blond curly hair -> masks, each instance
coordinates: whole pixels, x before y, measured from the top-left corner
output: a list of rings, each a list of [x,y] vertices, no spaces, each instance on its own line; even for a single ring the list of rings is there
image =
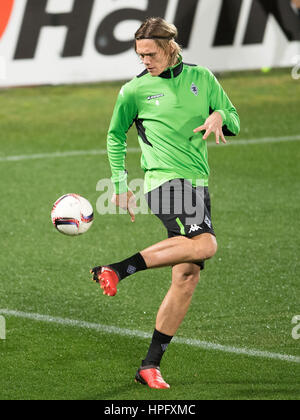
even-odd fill
[[[169,23],[161,17],[150,17],[145,20],[135,34],[135,51],[136,49],[136,41],[144,39],[150,39],[154,40],[158,47],[162,49],[165,53],[165,54],[170,56],[170,63],[175,62],[183,50],[176,40],[178,36],[178,31],[175,25]]]

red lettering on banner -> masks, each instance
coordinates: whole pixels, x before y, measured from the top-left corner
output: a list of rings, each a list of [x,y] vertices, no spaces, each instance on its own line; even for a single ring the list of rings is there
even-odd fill
[[[11,14],[13,8],[14,0],[1,0],[0,7],[0,38],[1,38],[5,31],[10,18]]]

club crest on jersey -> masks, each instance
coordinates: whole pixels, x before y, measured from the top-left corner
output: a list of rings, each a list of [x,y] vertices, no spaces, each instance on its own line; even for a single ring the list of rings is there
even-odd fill
[[[198,96],[199,92],[199,90],[197,86],[193,83],[192,82],[191,89],[192,93],[196,96]]]

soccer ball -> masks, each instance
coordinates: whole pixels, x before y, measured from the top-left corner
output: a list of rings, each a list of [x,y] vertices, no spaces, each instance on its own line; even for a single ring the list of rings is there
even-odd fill
[[[58,199],[54,204],[51,213],[52,222],[57,230],[61,233],[72,236],[76,236],[87,232],[93,223],[94,215],[92,206],[88,200],[77,194],[66,194]]]

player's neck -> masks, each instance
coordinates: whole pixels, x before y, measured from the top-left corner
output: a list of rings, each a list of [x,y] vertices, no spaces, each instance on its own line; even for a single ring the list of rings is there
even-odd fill
[[[178,56],[170,60],[170,63],[169,68],[172,67],[177,66],[175,65],[179,64],[179,58]]]

